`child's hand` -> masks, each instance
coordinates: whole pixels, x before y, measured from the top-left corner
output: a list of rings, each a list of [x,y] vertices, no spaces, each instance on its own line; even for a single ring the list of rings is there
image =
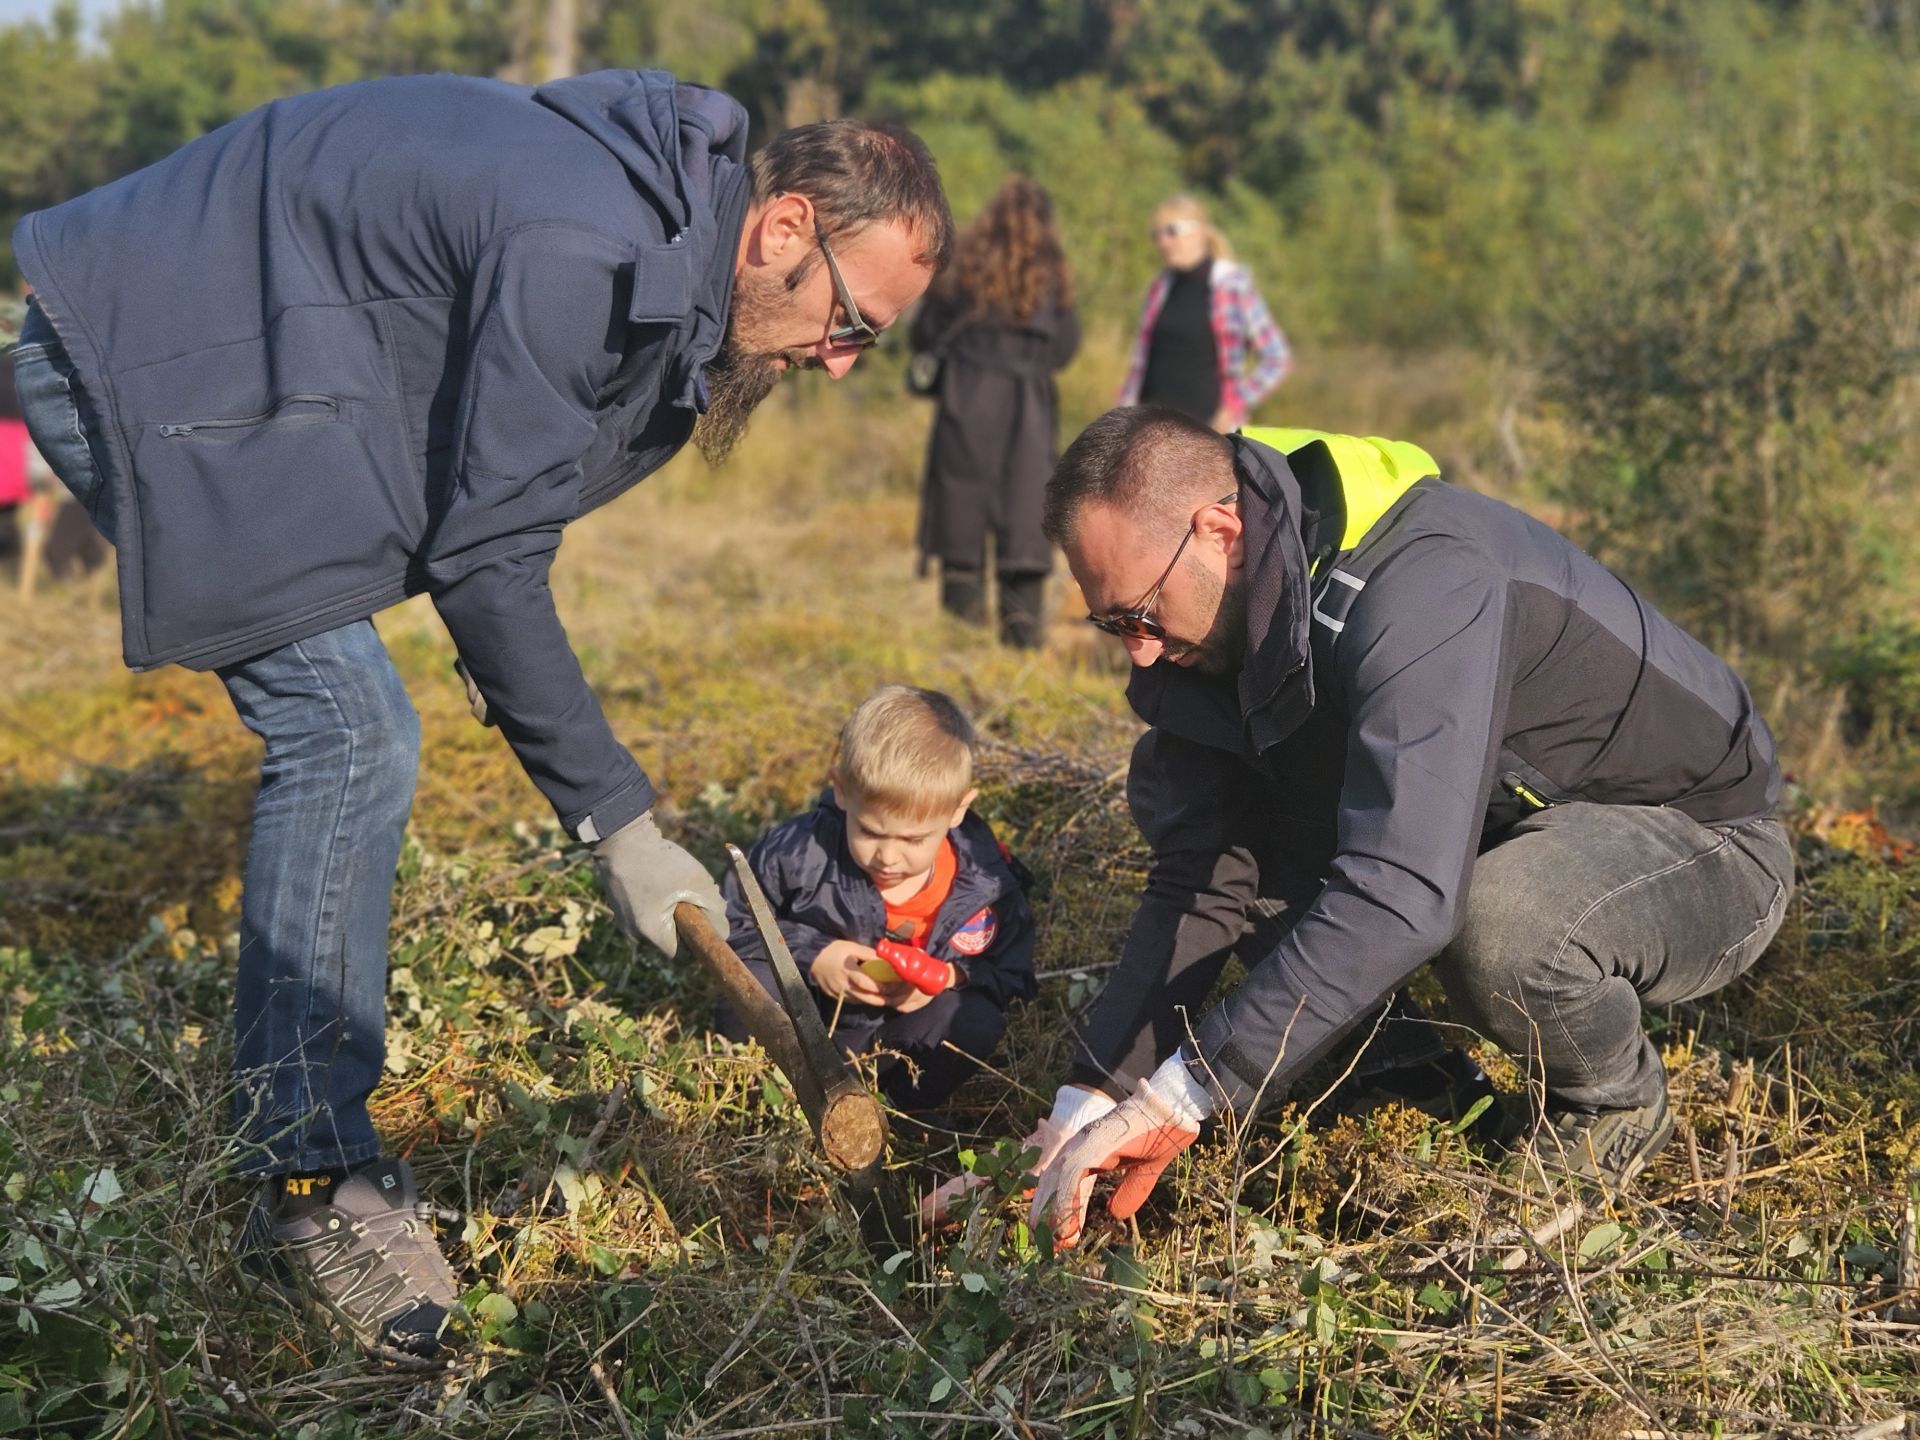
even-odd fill
[[[861,969],[862,963],[879,958],[872,948],[847,940],[836,940],[823,947],[808,969],[814,984],[827,996],[873,1006],[887,1006],[898,992],[912,989],[903,983],[881,984]]]

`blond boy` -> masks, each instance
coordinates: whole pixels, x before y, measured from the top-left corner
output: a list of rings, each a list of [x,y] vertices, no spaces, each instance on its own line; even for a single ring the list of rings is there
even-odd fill
[[[865,699],[843,726],[828,788],[810,811],[773,827],[753,846],[748,859],[836,1041],[850,1054],[884,1051],[879,1080],[887,1098],[906,1111],[938,1107],[997,1045],[1004,1031],[1007,1003],[1034,995],[1033,926],[1019,871],[984,821],[972,814],[974,733],[968,718],[949,697],[934,691],[890,684]],[[777,994],[770,962],[735,881],[725,883],[732,944],[770,993]],[[739,1018],[723,1005],[718,1028],[734,1039],[745,1037]]]

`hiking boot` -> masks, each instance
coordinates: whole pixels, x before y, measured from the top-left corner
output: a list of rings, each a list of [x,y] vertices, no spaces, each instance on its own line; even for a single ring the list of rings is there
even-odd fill
[[[1674,1128],[1664,1088],[1652,1103],[1636,1108],[1597,1111],[1570,1109],[1548,1112],[1527,1147],[1515,1158],[1520,1188],[1537,1193],[1544,1188],[1570,1188],[1584,1195],[1617,1193],[1625,1189],[1670,1140]]]
[[[942,609],[968,624],[985,625],[987,618],[985,582],[979,571],[966,571],[943,565],[940,592],[940,602]]]
[[[1040,647],[1044,639],[1043,606],[1046,575],[1001,574],[998,583],[1000,638],[1002,644],[1012,648],[1031,649]]]
[[[372,1357],[410,1365],[439,1359],[441,1334],[458,1298],[455,1279],[434,1235],[431,1207],[421,1201],[410,1166],[399,1159],[380,1159],[352,1173],[330,1188],[329,1199],[291,1214],[279,1204],[279,1182],[270,1180],[248,1223],[246,1243],[270,1263],[281,1278],[324,1307]]]

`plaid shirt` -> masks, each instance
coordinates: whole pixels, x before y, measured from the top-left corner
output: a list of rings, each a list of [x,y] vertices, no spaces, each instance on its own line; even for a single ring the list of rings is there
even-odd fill
[[[1291,355],[1285,337],[1272,318],[1246,267],[1218,258],[1212,262],[1210,277],[1210,315],[1220,361],[1222,406],[1228,410],[1233,427],[1243,423],[1254,406],[1279,385],[1291,369]],[[1124,406],[1138,403],[1151,337],[1171,283],[1170,272],[1162,271],[1149,286],[1126,377],[1116,402]],[[1255,357],[1252,369],[1248,369],[1249,352]]]

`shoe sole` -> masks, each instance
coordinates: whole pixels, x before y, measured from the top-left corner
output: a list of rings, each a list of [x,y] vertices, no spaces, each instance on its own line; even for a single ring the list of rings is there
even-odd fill
[[[1637,1178],[1671,1141],[1675,1130],[1673,1118],[1670,1112],[1663,1116],[1661,1125],[1642,1147],[1626,1168],[1619,1183],[1623,1186]]]

